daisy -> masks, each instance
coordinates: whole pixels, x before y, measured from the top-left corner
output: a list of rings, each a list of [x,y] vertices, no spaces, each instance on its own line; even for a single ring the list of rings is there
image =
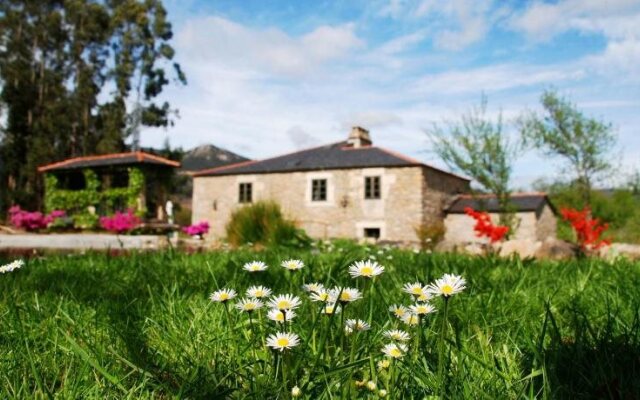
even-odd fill
[[[294,311],[286,311],[286,313],[280,310],[274,309],[270,309],[267,314],[267,318],[274,321],[274,322],[283,323],[285,322],[285,320],[289,322],[294,319],[296,315]]]
[[[322,311],[320,311],[324,314],[328,315],[337,314],[341,312],[341,308],[337,307],[335,303],[330,303],[323,307]]]
[[[11,272],[24,266],[24,261],[22,260],[14,260],[14,261],[10,263],[0,267],[0,273],[5,274],[3,273],[10,272]]]
[[[382,334],[386,337],[393,340],[402,342],[409,341],[410,339],[410,335],[406,332],[402,330],[387,330]]]
[[[410,326],[414,326],[419,324],[420,320],[419,316],[415,314],[411,313],[406,313],[401,319],[404,323]]]
[[[239,301],[235,306],[236,308],[242,312],[246,312],[250,313],[258,309],[262,308],[264,304],[261,301],[254,298],[247,298],[249,299],[244,299]]]
[[[265,271],[268,267],[264,262],[260,261],[253,261],[248,263],[244,264],[243,269],[249,272],[258,272]]]
[[[247,289],[246,294],[247,297],[255,298],[257,299],[262,298],[266,298],[270,296],[272,292],[269,288],[262,286],[252,286]]]
[[[292,271],[301,269],[304,267],[304,263],[300,260],[290,259],[292,260],[287,260],[282,262],[281,266],[286,269]]]
[[[465,288],[466,281],[463,277],[451,274],[444,274],[442,278],[436,279],[436,281],[428,286],[428,291],[434,295],[441,295],[445,297],[449,297],[452,295],[462,292]]]
[[[273,297],[268,303],[270,307],[275,309],[289,311],[298,308],[301,304],[301,300],[296,296],[289,294],[284,294],[286,295],[281,295]]]
[[[396,359],[402,358],[407,350],[406,346],[402,344],[391,343],[386,345],[385,345],[382,350],[383,353],[388,357]]]
[[[397,318],[401,318],[406,315],[409,311],[410,310],[406,307],[402,305],[393,305],[389,307],[389,311],[393,313]]]
[[[373,261],[365,260],[367,261],[358,261],[353,264],[349,267],[349,274],[354,278],[359,277],[363,277],[372,278],[381,274],[384,272],[384,267]]]
[[[308,292],[319,292],[324,290],[325,288],[323,287],[325,286],[320,283],[311,283],[303,285],[303,289]]]
[[[236,297],[237,295],[236,291],[232,289],[221,289],[212,293],[210,296],[210,300],[214,302],[226,303],[228,301]]]
[[[381,371],[389,368],[390,366],[390,361],[386,359],[378,361],[377,366],[379,371]]]
[[[428,296],[428,294],[427,287],[418,282],[414,282],[416,283],[408,283],[403,286],[403,291],[417,297],[424,296]]]
[[[313,292],[310,297],[311,300],[314,301],[327,302],[332,301],[331,295],[329,291],[324,289],[321,289],[323,290],[317,292]]]
[[[366,331],[370,329],[370,325],[366,322],[362,320],[358,319],[348,319],[345,323],[345,330],[347,334],[349,334],[355,331]]]
[[[273,334],[268,337],[266,343],[267,346],[275,350],[283,351],[299,345],[299,336],[293,333],[279,332],[280,333]]]
[[[431,304],[427,303],[419,303],[413,305],[409,307],[411,311],[415,314],[420,315],[424,315],[435,312],[437,310]]]
[[[433,297],[430,293],[426,291],[426,286],[425,288],[425,292],[420,295],[416,297],[416,301],[422,302],[426,302],[432,299]]]
[[[331,298],[336,298],[339,302],[343,303],[347,303],[352,302],[358,300],[362,298],[362,293],[358,289],[354,288],[346,288],[334,287],[330,292]]]

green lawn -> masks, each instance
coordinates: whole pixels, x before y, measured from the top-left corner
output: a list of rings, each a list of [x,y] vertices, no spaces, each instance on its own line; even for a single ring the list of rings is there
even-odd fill
[[[289,398],[292,386],[297,385],[307,399],[378,398],[381,388],[388,391],[387,398],[424,398],[433,395],[457,398],[640,398],[640,264],[628,262],[605,263],[601,261],[541,262],[429,254],[342,245],[320,251],[271,250],[260,252],[244,250],[198,254],[164,252],[115,256],[100,254],[52,256],[28,260],[23,268],[0,276],[0,398],[115,398]],[[209,294],[219,288],[234,288],[243,298],[245,289],[254,284],[269,286],[276,294],[292,293],[304,300],[288,329],[300,336],[300,345],[281,355],[265,348],[265,336],[283,329],[264,317],[266,309],[252,315],[251,324],[247,315],[208,300]],[[438,311],[425,317],[421,327],[408,327],[386,310],[390,304],[412,304],[410,296],[400,290],[404,283],[418,280],[427,284],[444,273],[460,274],[467,279],[467,289],[449,300],[449,317],[442,337],[443,298],[431,301]],[[301,288],[303,281],[358,287],[364,291],[364,298],[348,305],[343,313],[332,317],[318,314],[319,308]],[[393,328],[405,329],[412,336],[406,355],[380,371],[376,364],[385,358],[380,349],[390,341],[381,332]],[[365,278],[352,279],[347,272],[350,263],[373,255],[387,270],[375,280],[373,291]],[[340,326],[342,319],[358,318],[368,321],[371,315],[371,330],[345,336]],[[251,274],[241,269],[245,261],[262,260],[270,266],[265,272]],[[301,271],[289,272],[279,266],[282,260],[299,257],[307,265]],[[356,381],[375,381],[376,391],[357,387]]]

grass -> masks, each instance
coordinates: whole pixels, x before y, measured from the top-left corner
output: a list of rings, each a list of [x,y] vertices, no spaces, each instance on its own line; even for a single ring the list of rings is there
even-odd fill
[[[623,261],[612,263],[595,260],[544,262],[465,257],[339,245],[329,249],[306,251],[271,249],[260,252],[245,250],[199,254],[160,252],[113,257],[107,254],[58,255],[28,260],[26,267],[0,277],[0,398],[98,398],[102,399],[145,398],[246,398],[251,399],[288,398],[294,384],[302,390],[302,399],[375,398],[378,392],[356,387],[356,381],[372,381],[391,398],[421,399],[438,394],[445,398],[513,399],[528,398],[640,398],[640,264]],[[443,387],[438,382],[438,348],[443,315],[441,298],[433,302],[440,312],[425,316],[418,348],[412,339],[408,354],[381,372],[375,364],[384,357],[380,349],[388,342],[380,332],[397,326],[416,336],[418,329],[405,327],[386,310],[390,303],[412,304],[400,288],[407,282],[429,282],[447,272],[461,274],[468,280],[467,290],[449,300],[443,361]],[[281,357],[264,348],[264,336],[277,330],[274,323],[256,315],[251,328],[247,315],[208,301],[208,294],[221,287],[235,288],[241,295],[252,284],[264,284],[278,293],[295,293],[304,300],[290,329],[301,337],[301,345]],[[304,280],[364,288],[366,297],[346,307],[344,318],[371,319],[372,330],[345,337],[339,327],[342,314],[331,317],[317,315],[317,303],[310,303],[300,287]],[[387,268],[372,291],[346,273],[349,263],[372,255]],[[271,266],[266,272],[252,275],[240,269],[243,264],[258,258]],[[307,267],[293,274],[278,266],[282,260],[292,257],[303,259]]]

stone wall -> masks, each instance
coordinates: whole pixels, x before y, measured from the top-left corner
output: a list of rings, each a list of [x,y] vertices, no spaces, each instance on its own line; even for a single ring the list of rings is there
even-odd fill
[[[556,237],[556,218],[553,212],[549,206],[545,205],[539,213],[533,211],[529,212],[518,212],[515,216],[515,235],[511,235],[511,240],[523,240],[538,241]],[[452,213],[445,216],[445,241],[452,243],[486,242],[476,237],[473,228],[475,224],[475,220],[466,214]],[[495,225],[499,223],[499,213],[489,213],[490,216]]]
[[[404,241],[417,241],[414,228],[424,220],[442,217],[443,202],[448,201],[450,196],[460,190],[465,191],[469,183],[450,175],[419,166],[413,167],[349,169],[320,171],[203,177],[194,177],[193,204],[193,222],[208,220],[211,226],[210,237],[218,239],[225,236],[225,227],[233,211],[243,205],[238,203],[238,184],[253,183],[253,201],[264,200],[273,200],[279,203],[288,217],[292,219],[312,237],[321,238],[341,237],[358,239],[363,237],[365,228],[380,228],[381,240]],[[364,200],[364,181],[366,176],[381,176],[381,200]],[[327,179],[327,200],[322,202],[311,201],[311,179]]]

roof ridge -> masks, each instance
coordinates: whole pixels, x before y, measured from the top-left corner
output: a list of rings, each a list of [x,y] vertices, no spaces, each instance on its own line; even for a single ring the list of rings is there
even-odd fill
[[[495,194],[485,193],[480,194],[459,194],[457,198],[464,198],[468,199],[479,198],[495,198],[496,196]],[[516,192],[510,194],[510,197],[518,197],[535,196],[539,196],[541,197],[549,195],[545,192]]]
[[[140,151],[131,151],[129,152],[113,153],[100,155],[84,156],[74,157],[53,163],[42,165],[37,168],[37,172],[44,172],[59,167],[67,165],[80,161],[89,161],[105,159],[110,159],[121,158],[133,155],[139,161],[143,161],[143,158],[148,158],[153,160],[160,161],[173,166],[179,166],[180,163],[163,157]]]
[[[458,174],[439,168],[416,159],[405,155],[401,153],[378,146],[374,146],[380,150],[409,162],[411,162],[422,165],[437,171],[465,180],[470,181],[471,179],[462,175]]]

